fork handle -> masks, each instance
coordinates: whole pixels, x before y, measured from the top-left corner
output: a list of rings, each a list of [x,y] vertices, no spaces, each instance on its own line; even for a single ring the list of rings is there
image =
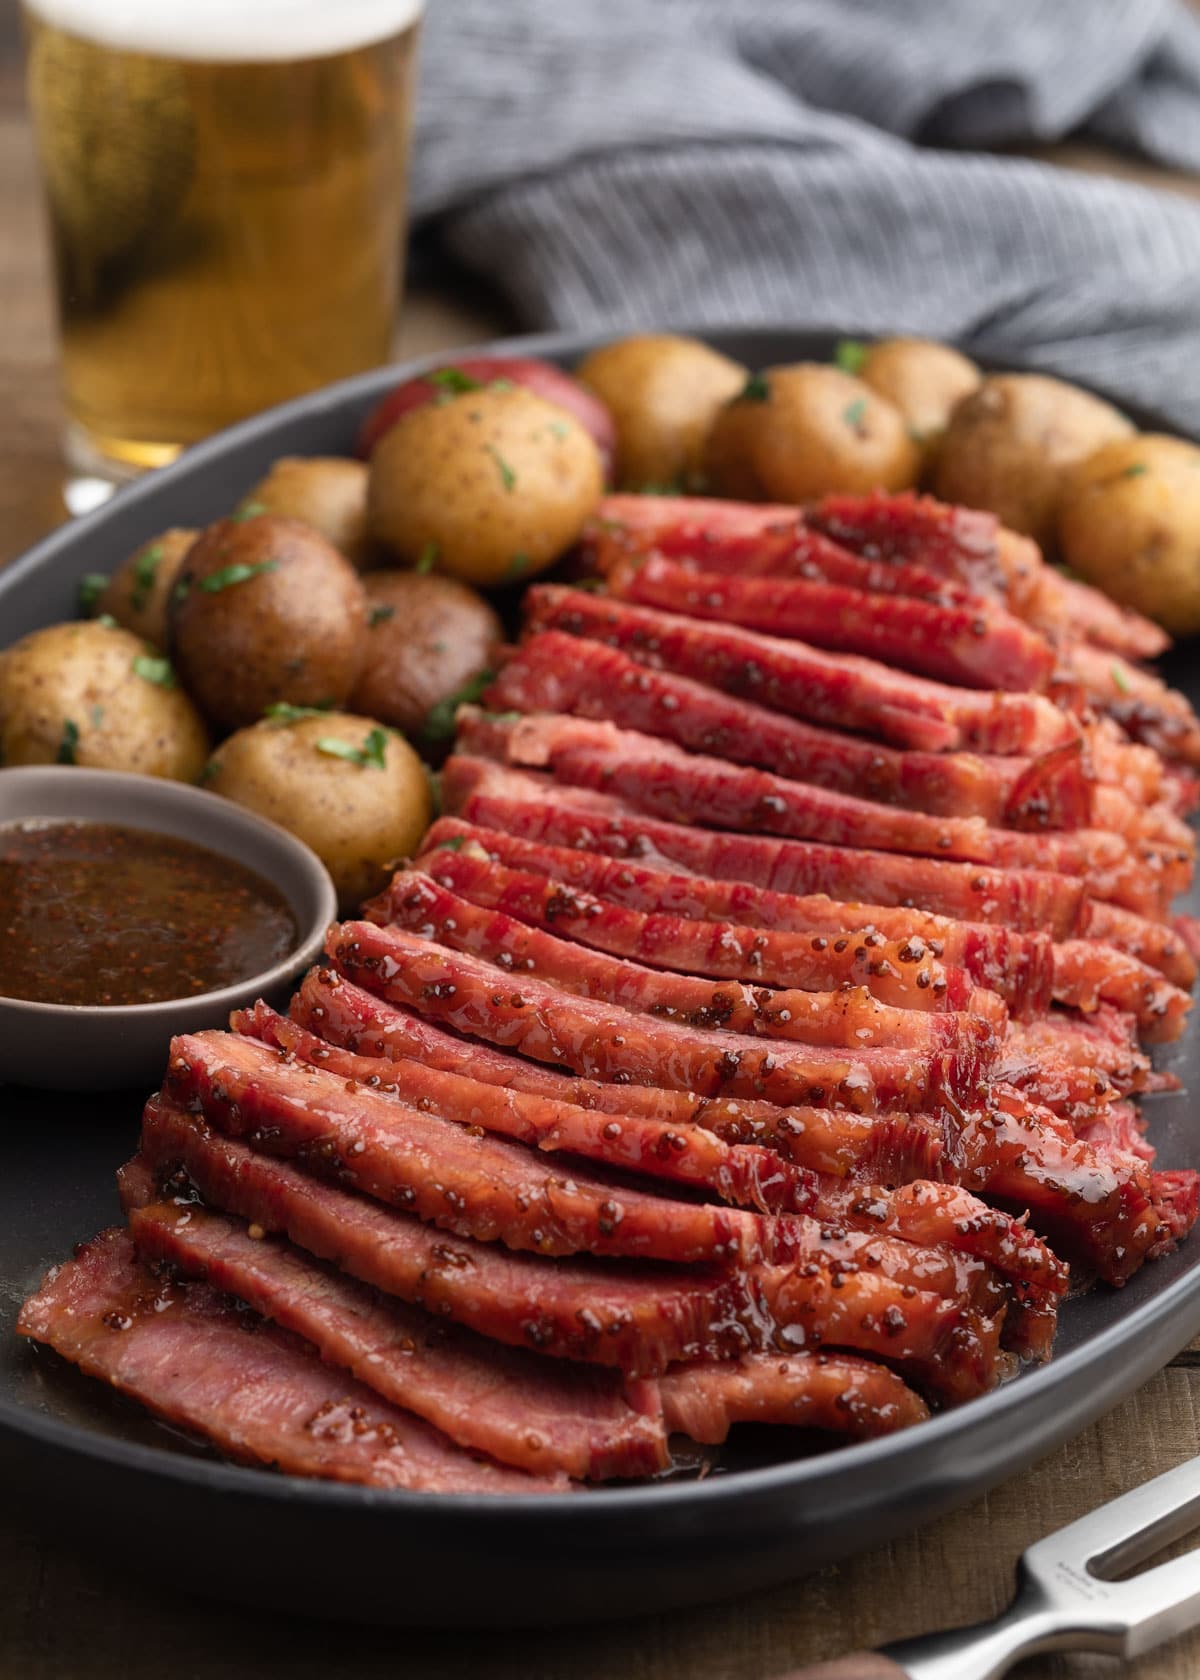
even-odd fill
[[[881,1653],[864,1651],[850,1654],[834,1660],[791,1671],[778,1680],[910,1680],[909,1672]]]

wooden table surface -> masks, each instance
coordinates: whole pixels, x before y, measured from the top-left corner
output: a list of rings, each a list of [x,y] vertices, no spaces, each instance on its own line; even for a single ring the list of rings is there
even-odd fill
[[[0,1498],[0,1680],[239,1680],[278,1675],[294,1680],[395,1680],[638,1680],[764,1680],[798,1662],[996,1613],[1009,1597],[1015,1557],[1028,1543],[1154,1474],[1200,1452],[1200,1349],[1197,1343],[1127,1403],[1042,1463],[958,1514],[802,1582],[719,1605],[642,1621],[532,1634],[404,1633],[324,1627],[196,1601],[183,1580],[169,1590],[143,1585],[137,1558],[108,1558],[103,1533],[49,1542]],[[55,360],[44,239],[15,55],[12,4],[0,2],[0,563],[64,516],[59,493]],[[410,301],[397,354],[468,343],[505,324],[496,309],[444,294]],[[1200,1633],[1129,1666],[1135,1680],[1194,1680],[1200,1672]],[[1078,1656],[1036,1659],[1020,1671],[1032,1680],[1112,1673],[1108,1659]],[[1061,160],[1095,168],[1096,155],[1074,150]],[[1161,185],[1196,190],[1192,182],[1153,177]]]

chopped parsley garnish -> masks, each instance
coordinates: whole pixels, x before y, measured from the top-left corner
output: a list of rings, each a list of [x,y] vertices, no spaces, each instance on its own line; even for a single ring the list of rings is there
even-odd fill
[[[605,593],[607,589],[607,579],[602,577],[586,577],[575,581],[573,587],[581,591],[598,594]]]
[[[368,620],[368,628],[372,629],[394,617],[396,609],[394,605],[386,604],[377,604],[370,609]]]
[[[110,578],[105,574],[87,573],[80,581],[78,589],[78,604],[81,615],[89,617],[93,614],[99,598],[107,586]]]
[[[506,491],[511,492],[515,488],[517,480],[516,475],[511,466],[504,459],[493,444],[488,443],[484,445],[485,449],[492,457],[498,469],[503,486]]]
[[[521,551],[512,556],[508,563],[504,575],[506,580],[514,580],[524,575],[530,565],[530,557]]]
[[[263,717],[284,724],[291,724],[307,718],[326,716],[331,708],[330,704],[320,705],[295,705],[285,701],[270,703],[264,710]]]
[[[90,721],[93,727],[98,729],[102,726],[104,717],[104,710],[103,706],[97,703],[92,706],[90,710]]]
[[[656,482],[651,481],[640,484],[637,488],[638,493],[651,496],[676,496],[681,494],[683,487],[679,480],[672,481]]]
[[[467,374],[458,367],[448,366],[431,372],[425,376],[429,382],[439,387],[442,391],[456,395],[478,391],[484,388],[484,383]]]
[[[549,422],[548,428],[552,435],[560,440],[566,439],[569,434],[569,427],[565,422],[557,421]]]
[[[414,569],[418,574],[424,575],[430,573],[434,568],[438,558],[439,550],[436,542],[429,541],[424,546],[415,564]]]
[[[254,563],[234,563],[226,566],[198,581],[197,588],[208,593],[217,593],[227,588],[250,580],[260,575],[277,570],[279,565],[278,560],[271,559]]]
[[[199,785],[203,786],[213,780],[220,768],[218,761],[214,758],[210,758],[205,763],[197,779]]]
[[[260,501],[250,500],[242,503],[230,516],[232,521],[240,522],[269,512],[268,506]]]
[[[834,352],[834,362],[837,367],[848,374],[857,375],[866,361],[870,346],[862,341],[851,339],[839,340]]]
[[[745,401],[764,402],[768,401],[771,396],[769,382],[765,374],[761,373],[755,373],[748,379],[746,384],[740,392],[737,400]]]
[[[99,615],[95,621],[97,624],[106,629],[113,629],[118,628],[118,623],[115,617],[107,612]]]
[[[132,662],[132,670],[145,680],[166,689],[171,689],[177,687],[177,680],[169,658],[138,655]]]
[[[1121,694],[1126,695],[1132,692],[1127,678],[1121,666],[1114,662],[1110,667],[1110,674],[1114,685]]]
[[[177,580],[172,591],[172,599],[175,604],[183,603],[190,591],[191,585],[191,579],[185,575]]]
[[[64,720],[63,728],[56,756],[56,763],[67,765],[73,765],[77,763],[76,754],[80,736],[80,732],[76,722],[69,718]]]
[[[474,703],[495,678],[495,672],[489,669],[480,672],[470,679],[458,690],[435,704],[427,714],[422,731],[424,739],[431,744],[450,740],[454,733],[456,712],[460,705]]]
[[[466,842],[467,836],[463,835],[453,835],[439,842],[437,849],[444,849],[456,852],[460,851]]]
[[[867,403],[865,398],[855,398],[846,408],[843,413],[844,422],[853,429],[858,431],[866,414]]]
[[[145,606],[152,590],[157,569],[163,558],[164,551],[162,542],[155,542],[143,550],[135,560],[133,568],[133,586],[130,599],[133,610],[138,612]]]
[[[1144,474],[1148,470],[1146,464],[1141,462],[1135,462],[1126,467],[1121,475],[1124,478],[1133,478]]]
[[[371,729],[362,745],[358,747],[334,737],[320,737],[315,743],[317,750],[328,756],[335,757],[354,764],[361,768],[372,767],[383,769],[386,765],[387,731],[380,726]]]

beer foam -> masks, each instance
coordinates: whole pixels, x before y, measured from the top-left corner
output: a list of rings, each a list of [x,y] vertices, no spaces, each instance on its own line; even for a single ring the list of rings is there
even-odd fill
[[[394,36],[418,20],[425,0],[26,0],[27,9],[50,26],[112,49],[177,59],[230,62],[284,61],[336,55]]]

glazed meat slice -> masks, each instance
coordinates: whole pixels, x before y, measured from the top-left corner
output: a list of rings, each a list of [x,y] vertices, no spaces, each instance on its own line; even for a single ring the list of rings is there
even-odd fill
[[[1055,669],[1055,654],[1047,640],[1011,614],[981,597],[947,607],[906,596],[883,595],[845,586],[795,578],[732,577],[692,570],[689,566],[652,554],[616,564],[607,575],[611,593],[634,603],[786,637],[795,637],[829,650],[865,656],[948,683],[970,688],[1042,692]]]
[[[607,1084],[542,1067],[451,1036],[324,969],[308,974],[292,1004],[292,1013],[331,1042],[373,1057],[394,1059],[418,1056],[502,1086],[542,1091],[602,1112],[653,1114],[678,1124],[698,1123],[730,1141],[758,1142],[846,1187],[842,1202],[862,1186],[874,1210],[873,1186],[937,1179],[997,1197],[1014,1210],[1032,1209],[1034,1230],[1051,1231],[1062,1252],[1118,1282],[1136,1269],[1155,1235],[1148,1177],[1128,1162],[1102,1159],[1063,1122],[1016,1091],[998,1090],[999,1105],[962,1115],[960,1119],[878,1111],[873,1115],[736,1098],[709,1098],[637,1084]],[[987,1225],[970,1222],[963,1243],[987,1240]]]
[[[965,1100],[977,1091],[983,1068],[978,1057],[919,1054],[869,1048],[854,1055],[723,1031],[707,1031],[645,1016],[561,990],[537,979],[508,977],[484,960],[445,948],[397,928],[357,922],[331,930],[327,949],[336,967],[352,981],[469,1036],[590,1077],[664,1086],[705,1096],[761,1097],[784,1104],[807,1103],[872,1111],[880,1106],[922,1111],[946,1097]]]
[[[381,896],[363,908],[368,919],[430,938],[447,947],[479,956],[513,977],[535,976],[568,991],[683,1024],[760,1035],[825,1048],[866,1050],[882,1046],[991,1058],[994,1050],[993,1022],[1002,1035],[1007,1013],[991,993],[970,999],[972,1013],[940,1014],[883,1005],[860,986],[823,992],[750,986],[731,981],[718,985],[689,974],[651,968],[596,950],[586,950],[498,911],[477,905],[416,870],[401,870]]]
[[[724,1441],[733,1423],[751,1421],[814,1428],[861,1439],[892,1432],[928,1416],[928,1408],[894,1371],[849,1354],[773,1355],[674,1366],[659,1379],[624,1380],[611,1368],[584,1366],[504,1347],[363,1287],[283,1241],[251,1238],[245,1225],[189,1202],[141,1202],[154,1178],[136,1161],[125,1170],[132,1234],[140,1252],[208,1281],[310,1341],[329,1362],[351,1371],[368,1387],[434,1423],[461,1445],[539,1475],[594,1480],[650,1475],[669,1466],[666,1432],[689,1434],[706,1444]]]
[[[280,1059],[259,1042],[216,1032],[181,1036],[171,1042],[166,1091],[177,1100],[194,1103],[222,1130],[401,1208],[454,1233],[542,1254],[590,1253],[691,1262],[755,1261],[768,1256],[774,1245],[773,1228],[752,1213],[705,1203],[677,1201],[549,1163],[524,1147],[397,1102],[368,1088],[353,1087],[318,1068]]]
[[[553,1181],[537,1195],[535,1178],[510,1168],[509,1180],[528,1200],[537,1225],[529,1236],[510,1219],[502,1228],[494,1211],[499,1197],[493,1165],[481,1190],[470,1189],[445,1143],[429,1152],[432,1195],[407,1194],[412,1180],[410,1136],[413,1114],[444,1133],[448,1127],[421,1104],[419,1112],[385,1090],[362,1087],[309,1064],[282,1066],[269,1086],[253,1076],[271,1061],[260,1044],[234,1040],[220,1059],[219,1034],[204,1041],[182,1037],[172,1046],[172,1079],[190,1095],[200,1097],[208,1117],[249,1135],[269,1152],[312,1162],[314,1139],[320,1148],[317,1170],[387,1202],[409,1207],[424,1217],[461,1233],[549,1253],[585,1251],[693,1260],[776,1261],[842,1272],[866,1266],[865,1251],[874,1248],[874,1262],[894,1283],[930,1287],[947,1296],[994,1307],[985,1275],[957,1257],[919,1250],[881,1238],[827,1228],[801,1215],[767,1221],[710,1205],[653,1201],[624,1186],[596,1186],[607,1197],[592,1229],[579,1236],[578,1206],[591,1186],[582,1177]],[[643,1234],[645,1222],[657,1212],[662,1233]],[[488,1137],[464,1136],[486,1158]],[[186,1085],[176,1070],[180,1061],[189,1063]],[[567,1201],[576,1204],[565,1217],[560,1209]]]
[[[887,562],[914,562],[987,593],[1006,596],[1015,611],[1044,630],[1061,633],[1062,627],[1133,658],[1155,658],[1171,644],[1164,632],[1147,618],[1119,606],[1099,591],[1047,567],[1035,545],[1001,528],[993,515],[939,502],[932,497],[874,492],[866,496],[833,495],[804,510],[805,523],[853,551]]]
[[[146,1106],[141,1144],[146,1161],[167,1178],[181,1171],[183,1188],[193,1185],[205,1201],[289,1240],[368,1284],[507,1345],[532,1348],[553,1357],[619,1367],[632,1374],[660,1371],[671,1361],[731,1357],[769,1344],[775,1330],[750,1280],[735,1272],[641,1264],[608,1265],[578,1258],[550,1260],[459,1237],[451,1239],[435,1227],[312,1177],[290,1163],[251,1151],[248,1146],[217,1132],[201,1117],[156,1096]]]
[[[805,723],[676,674],[647,668],[616,649],[547,630],[524,642],[506,662],[483,698],[491,710],[560,713],[605,721],[672,741],[679,746],[847,794],[936,815],[981,818],[994,825],[1042,830],[1086,827],[1093,821],[1093,784],[1085,773],[1082,737],[1038,759],[905,751]]]
[[[447,809],[474,824],[534,842],[590,851],[672,873],[686,873],[793,896],[826,895],[836,901],[866,900],[872,905],[920,910],[967,923],[981,922],[1065,940],[1085,935],[1110,944],[1159,969],[1176,984],[1191,985],[1196,964],[1177,929],[1085,895],[1081,883],[1065,874],[1039,870],[1002,870],[751,835],[733,835],[647,817],[608,796],[555,785],[542,776],[505,769],[486,760],[456,756],[447,761],[442,786]]]
[[[1156,674],[1104,649],[1076,640],[1060,650],[1060,668],[1065,681],[1079,685],[1096,708],[1111,717],[1133,740],[1149,744],[1165,758],[1193,766],[1200,765],[1200,721],[1186,696],[1168,687]]]
[[[736,1362],[706,1363],[671,1368],[657,1383],[657,1395],[666,1427],[704,1443],[723,1443],[734,1423],[749,1422],[830,1430],[857,1438],[873,1438],[911,1425],[928,1417],[928,1408],[897,1374],[877,1363],[846,1354],[818,1353],[814,1354],[752,1356]]]
[[[905,1113],[864,1115],[852,1111],[780,1106],[762,1100],[698,1096],[688,1091],[625,1082],[606,1083],[537,1064],[446,1032],[424,1019],[353,984],[331,969],[310,970],[291,1004],[290,1016],[332,1045],[391,1060],[418,1058],[432,1066],[470,1074],[493,1085],[551,1095],[601,1113],[647,1115],[679,1125],[698,1124],[731,1142],[759,1143],[808,1168],[852,1182],[897,1183],[940,1177],[944,1130],[941,1119]]]
[[[327,1365],[306,1342],[277,1326],[253,1323],[208,1285],[166,1283],[140,1265],[128,1232],[114,1228],[101,1234],[48,1276],[22,1307],[17,1326],[21,1334],[43,1343],[108,1386],[135,1399],[168,1422],[208,1438],[230,1457],[300,1475],[381,1487],[426,1491],[506,1494],[555,1491],[568,1485],[560,1478],[537,1478],[472,1456],[428,1424]]]
[[[877,491],[866,495],[834,494],[806,507],[784,504],[753,504],[702,498],[611,494],[604,499],[597,522],[588,535],[588,545],[606,533],[642,548],[651,544],[670,557],[702,560],[711,552],[724,556],[761,551],[785,564],[792,554],[805,554],[804,536],[820,535],[839,552],[860,555],[879,565],[913,564],[943,579],[952,579],[980,594],[998,597],[1013,595],[1013,583],[998,541],[999,523],[991,513],[936,502],[933,498]],[[1021,591],[1018,586],[1015,610],[1021,610]]]
[[[597,1479],[650,1475],[669,1463],[662,1421],[633,1409],[617,1373],[501,1346],[458,1326],[445,1324],[420,1308],[381,1296],[277,1238],[253,1238],[244,1224],[198,1206],[154,1201],[130,1210],[130,1230],[139,1253],[206,1281],[311,1343],[328,1362],[349,1372],[376,1394],[430,1422],[461,1447],[540,1476]]]
[[[656,819],[827,843],[845,848],[866,848],[1008,868],[1046,868],[1079,877],[1090,894],[1150,915],[1164,915],[1172,897],[1189,883],[1191,854],[1150,842],[1131,847],[1121,836],[1088,829],[1036,835],[989,827],[977,819],[934,817],[848,796],[705,755],[687,753],[667,742],[610,724],[552,714],[500,719],[466,706],[460,710],[458,745],[469,753],[519,766],[549,770],[558,782],[614,796]]]
[[[427,836],[427,848],[415,864],[436,882],[481,906],[495,908],[521,921],[613,955],[687,973],[825,992],[858,986],[895,1008],[939,1012],[975,1009],[1002,1024],[993,993],[982,999],[967,972],[939,963],[922,940],[890,940],[871,932],[864,940],[805,930],[792,932],[629,909],[552,876],[511,868],[497,862],[479,842],[465,848],[457,834],[437,827]],[[367,908],[370,919],[387,920],[394,884]]]
[[[231,1022],[234,1030],[306,1062],[456,1122],[515,1139],[539,1150],[569,1153],[604,1165],[696,1187],[731,1203],[764,1212],[807,1210],[814,1190],[809,1175],[760,1145],[729,1143],[696,1124],[631,1113],[601,1113],[549,1095],[488,1083],[470,1073],[472,1055],[465,1055],[459,1071],[437,1067],[412,1057],[369,1057],[329,1043],[260,1001],[250,1010],[235,1012]]]
[[[413,1219],[309,1177],[305,1172],[213,1133],[203,1119],[160,1099],[150,1099],[143,1134],[143,1151],[154,1166],[183,1169],[203,1199],[321,1255],[361,1280],[469,1324],[500,1340],[587,1362],[619,1365],[630,1375],[653,1374],[672,1360],[717,1357],[772,1347],[810,1349],[825,1344],[881,1355],[902,1369],[919,1388],[947,1399],[966,1398],[993,1384],[1001,1370],[997,1322],[934,1294],[866,1272],[787,1266],[721,1271],[541,1259],[464,1239],[449,1240]]]
[[[1054,974],[1053,949],[1049,938],[982,923],[963,923],[924,911],[835,900],[822,893],[798,897],[739,882],[680,874],[568,846],[546,845],[450,817],[438,819],[426,837],[423,866],[435,874],[445,851],[477,859],[485,858],[639,913],[680,918],[686,921],[809,939],[812,963],[826,962],[829,988],[849,978],[890,1002],[908,1002],[914,991],[924,1007],[961,1007],[954,971],[961,971],[973,986],[998,993],[1016,1016],[1037,1014],[1050,1004]],[[933,991],[939,965],[948,982],[944,994]],[[899,981],[875,970],[886,961],[899,971]],[[818,935],[826,939],[823,951],[813,943]]]
[[[1177,1039],[1183,1031],[1193,1001],[1186,992],[1166,979],[1160,972],[1134,957],[1093,939],[1065,941],[1054,947],[1054,996],[1058,1002],[1089,1012],[1104,1004],[1129,1012],[1136,1021],[1141,1038],[1150,1043],[1167,1042]]]
[[[926,1183],[894,1191],[877,1186],[847,1186],[842,1179],[796,1168],[762,1146],[732,1146],[756,1159],[756,1168],[771,1190],[760,1201],[822,1221],[819,1243],[811,1226],[788,1220],[793,1258],[802,1251],[820,1259],[835,1257],[856,1265],[863,1263],[857,1238],[838,1246],[839,1229],[901,1239],[922,1249],[970,1254],[1018,1283],[1023,1291],[1031,1284],[1054,1295],[1065,1288],[1066,1272],[1028,1229],[950,1185]],[[465,1123],[505,1131],[510,1112],[552,1111],[556,1116],[582,1116],[609,1135],[609,1147],[616,1151],[648,1121],[628,1114],[604,1114],[428,1068],[412,1059],[367,1056],[331,1045],[261,1004],[234,1018],[237,1029],[334,1074]],[[883,1264],[890,1276],[907,1279],[911,1257],[888,1245],[870,1247],[870,1265]],[[939,1275],[942,1292],[962,1292],[974,1287],[965,1275],[949,1269]],[[695,1148],[704,1128],[693,1124],[664,1131]],[[926,1252],[921,1255],[919,1282],[932,1288],[935,1276],[935,1258]],[[640,1151],[624,1144],[624,1164],[638,1167]],[[716,1150],[721,1143],[714,1132],[705,1139]]]
[[[556,585],[534,585],[525,597],[525,623],[529,630],[554,629],[619,648],[640,663],[671,671],[791,716],[877,738],[901,747],[935,752],[955,749],[997,754],[1039,754],[1079,738],[1082,726],[1042,695],[983,691],[933,682],[871,659],[829,652],[792,639],[659,610]]]

